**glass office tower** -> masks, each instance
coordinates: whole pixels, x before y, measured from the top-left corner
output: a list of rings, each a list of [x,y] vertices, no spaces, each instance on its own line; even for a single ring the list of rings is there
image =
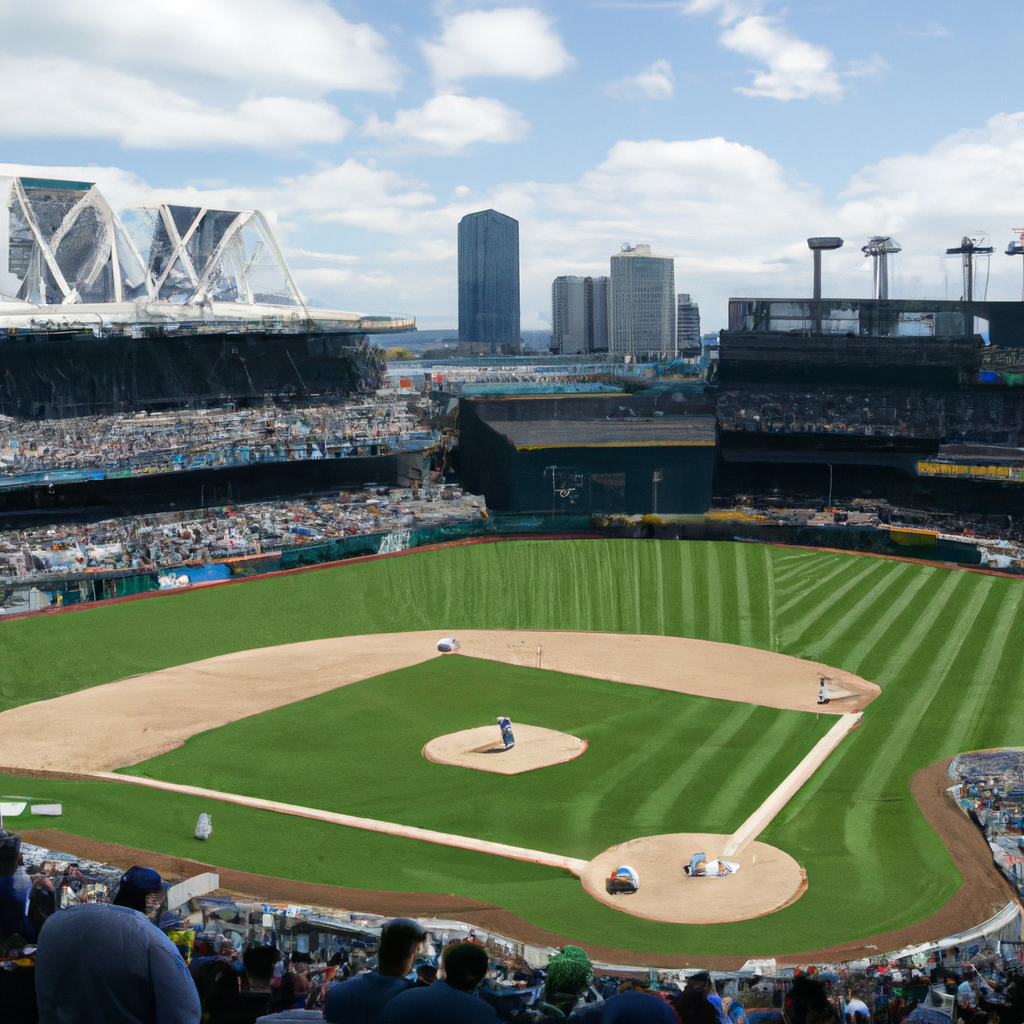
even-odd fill
[[[518,351],[520,340],[519,227],[516,220],[490,209],[466,215],[460,222],[458,230],[459,343],[483,347],[477,351],[503,352]]]
[[[653,254],[649,245],[639,244],[635,246],[623,246],[622,251],[611,257],[611,350],[644,360],[674,357],[676,350],[676,298],[674,286],[674,259],[670,257]]]

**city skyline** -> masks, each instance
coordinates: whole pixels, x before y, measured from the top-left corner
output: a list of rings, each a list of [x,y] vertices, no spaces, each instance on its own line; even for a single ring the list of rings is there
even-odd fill
[[[994,245],[989,298],[1015,299],[1021,295],[1021,263],[1001,255],[1024,214],[1024,105],[1012,69],[1024,36],[1024,11],[1006,0],[977,11],[949,1],[887,5],[878,0],[783,4],[764,0],[568,0],[522,5],[452,0],[433,6],[359,0],[264,0],[243,10],[237,0],[131,9],[118,3],[87,9],[53,0],[29,11],[0,3],[0,57],[5,63],[2,172],[96,181],[116,209],[165,202],[219,209],[262,209],[274,225],[304,295],[334,308],[417,315],[422,326],[453,327],[457,317],[455,226],[466,213],[494,206],[521,221],[523,329],[547,327],[551,281],[558,275],[599,276],[621,243],[641,237],[675,258],[678,286],[696,296],[707,328],[723,327],[729,295],[806,295],[811,274],[804,239],[813,234],[841,234],[848,246],[827,263],[825,289],[831,295],[869,296],[871,267],[858,250],[872,234],[892,234],[904,248],[894,262],[893,292],[896,297],[957,298],[958,268],[943,253],[963,236],[987,230]],[[196,40],[197,16],[214,29]]]

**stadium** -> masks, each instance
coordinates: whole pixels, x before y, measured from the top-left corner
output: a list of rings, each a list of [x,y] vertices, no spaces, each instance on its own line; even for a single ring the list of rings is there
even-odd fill
[[[1011,900],[976,829],[943,802],[948,759],[960,752],[1024,744],[1020,580],[909,560],[751,543],[596,539],[522,539],[438,547],[3,622],[0,759],[3,791],[64,804],[59,833],[17,825],[27,840],[114,846],[147,853],[151,862],[199,861],[268,892],[317,893],[323,905],[464,920],[537,945],[579,944],[607,963],[735,968],[753,956],[822,963],[893,951],[977,926]],[[733,835],[852,707],[815,708],[818,671],[858,683],[860,719],[760,833],[757,845],[780,852],[803,872],[800,887],[775,906],[693,923],[652,919],[588,891],[573,868],[642,837]],[[494,722],[497,716],[583,740],[579,755],[514,775],[439,762],[422,755],[431,740]],[[712,890],[746,878],[761,888],[770,868],[760,856],[733,879],[688,881]],[[204,845],[192,838],[198,814],[210,813],[215,829]],[[438,655],[434,638],[467,637],[458,654]],[[400,826],[383,831],[337,823],[342,815]],[[431,841],[416,829],[473,840],[481,845]],[[681,841],[674,853],[678,875],[695,850]],[[676,674],[704,681],[681,688],[659,682]],[[240,798],[215,800],[188,787]],[[151,784],[116,782],[113,772]]]

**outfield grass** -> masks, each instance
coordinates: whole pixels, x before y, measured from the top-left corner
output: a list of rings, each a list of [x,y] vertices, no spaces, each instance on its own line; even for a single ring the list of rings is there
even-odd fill
[[[529,920],[583,941],[670,953],[793,952],[868,936],[917,921],[947,902],[961,882],[955,866],[913,802],[907,783],[916,769],[962,750],[1024,744],[1024,630],[1021,581],[860,556],[742,544],[606,540],[515,543],[467,546],[46,617],[0,623],[0,703],[11,706],[140,672],[251,647],[343,634],[407,629],[514,628],[589,629],[673,634],[750,645],[823,661],[877,681],[883,692],[866,710],[865,720],[761,837],[794,855],[808,869],[809,890],[796,904],[759,921],[704,927],[658,925],[619,914],[585,895],[576,878],[549,869],[236,808],[216,807],[214,847],[200,848],[189,838],[200,805],[185,798],[95,785],[7,782],[13,792],[61,792],[69,813],[61,826],[91,837],[184,855],[216,856],[225,866],[346,885],[458,893],[499,903]],[[329,773],[343,781],[358,772],[343,749],[318,762],[303,756],[304,735],[290,741],[309,804]],[[624,777],[623,817],[663,798],[656,785],[631,792]],[[285,852],[273,840],[291,836]]]

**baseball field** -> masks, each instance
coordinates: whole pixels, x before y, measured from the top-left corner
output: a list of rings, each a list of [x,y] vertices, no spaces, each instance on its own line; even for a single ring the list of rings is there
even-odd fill
[[[594,945],[643,953],[692,955],[800,952],[867,937],[918,922],[950,901],[962,881],[952,859],[910,794],[915,771],[962,750],[1024,744],[1021,581],[864,556],[728,543],[583,540],[472,544],[0,624],[0,711],[229,652],[349,635],[436,629],[439,637],[473,629],[581,630],[699,638],[811,659],[871,680],[882,688],[854,730],[760,837],[795,858],[807,873],[808,890],[793,904],[768,916],[726,925],[672,925],[621,914],[590,897],[569,871],[192,797],[113,783],[0,777],[3,792],[63,801],[65,833],[260,874],[360,889],[449,894],[499,906],[539,929]],[[833,723],[831,717],[673,692],[531,667],[455,656],[400,668],[243,718],[193,736],[182,746],[124,770],[129,773],[377,818],[586,858],[619,841],[664,832],[731,832],[768,794]],[[492,720],[496,714],[586,738],[588,751],[571,762],[508,777],[432,763],[419,754],[426,740]],[[200,810],[213,813],[214,834],[205,845],[191,837]],[[110,745],[129,725],[109,713]]]

